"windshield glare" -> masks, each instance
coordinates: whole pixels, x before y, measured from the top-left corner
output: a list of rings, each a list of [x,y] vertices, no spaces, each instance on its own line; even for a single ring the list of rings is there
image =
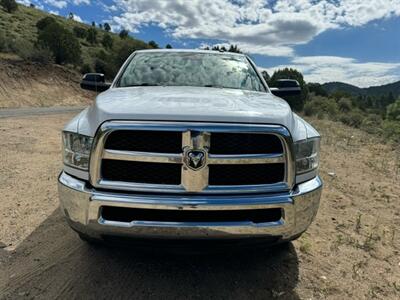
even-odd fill
[[[240,89],[264,92],[266,91],[254,69],[245,56],[233,55],[226,54],[171,52],[151,52],[147,53],[137,53],[130,62],[120,78],[118,86],[121,87],[154,85],[171,86],[188,86],[215,87]]]

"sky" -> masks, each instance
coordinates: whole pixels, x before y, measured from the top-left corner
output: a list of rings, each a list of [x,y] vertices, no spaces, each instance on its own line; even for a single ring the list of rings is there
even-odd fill
[[[169,43],[175,48],[201,48],[206,46],[235,44],[255,61],[258,67],[267,70],[270,75],[277,69],[287,67],[295,68],[302,72],[306,81],[323,83],[333,81],[340,81],[363,87],[384,84],[400,80],[400,0],[246,0],[101,0],[19,0],[24,5],[34,4],[39,8],[55,14],[66,16],[71,12],[75,15],[75,20],[89,24],[93,21],[100,23],[108,22],[115,33],[123,29],[129,30],[132,36],[147,41],[154,40],[162,47]]]

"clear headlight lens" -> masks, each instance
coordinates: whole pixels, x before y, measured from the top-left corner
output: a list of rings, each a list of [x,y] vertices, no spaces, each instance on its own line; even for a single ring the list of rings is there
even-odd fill
[[[319,160],[320,138],[314,138],[295,143],[296,168],[296,174],[300,174],[308,172],[318,168]]]
[[[75,133],[67,132],[63,132],[62,137],[63,135],[63,160],[66,165],[84,170],[88,170],[90,157],[91,148],[92,146],[93,138]]]

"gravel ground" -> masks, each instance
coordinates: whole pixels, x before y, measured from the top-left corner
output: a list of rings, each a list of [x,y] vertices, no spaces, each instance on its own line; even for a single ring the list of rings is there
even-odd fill
[[[155,245],[151,249],[123,248],[104,246],[90,246],[81,241],[68,227],[59,212],[55,180],[61,167],[60,130],[72,114],[54,116],[24,117],[0,119],[0,217],[0,299],[33,298],[124,298],[185,299],[189,298],[322,299],[400,299],[400,241],[398,230],[400,223],[400,197],[398,191],[400,160],[399,150],[379,143],[376,138],[354,129],[328,121],[310,120],[323,133],[321,174],[325,182],[325,186],[319,213],[308,232],[298,240],[284,247],[251,250],[238,248],[238,252],[215,253],[206,248],[204,253],[165,253],[161,245]]]

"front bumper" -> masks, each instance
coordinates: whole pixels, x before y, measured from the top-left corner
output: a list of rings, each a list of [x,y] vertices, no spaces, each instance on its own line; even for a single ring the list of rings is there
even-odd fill
[[[322,187],[322,180],[318,177],[299,185],[290,193],[269,194],[255,195],[226,196],[168,195],[128,194],[106,191],[101,191],[88,187],[85,182],[62,172],[59,177],[58,189],[62,211],[73,229],[93,238],[101,238],[105,236],[113,236],[147,238],[215,238],[219,239],[228,238],[274,237],[285,240],[289,240],[297,236],[306,230],[313,220],[318,210]],[[167,222],[143,221],[121,222],[105,220],[101,215],[102,206],[172,210],[228,210],[282,208],[282,218],[278,221],[262,223],[242,222]]]

